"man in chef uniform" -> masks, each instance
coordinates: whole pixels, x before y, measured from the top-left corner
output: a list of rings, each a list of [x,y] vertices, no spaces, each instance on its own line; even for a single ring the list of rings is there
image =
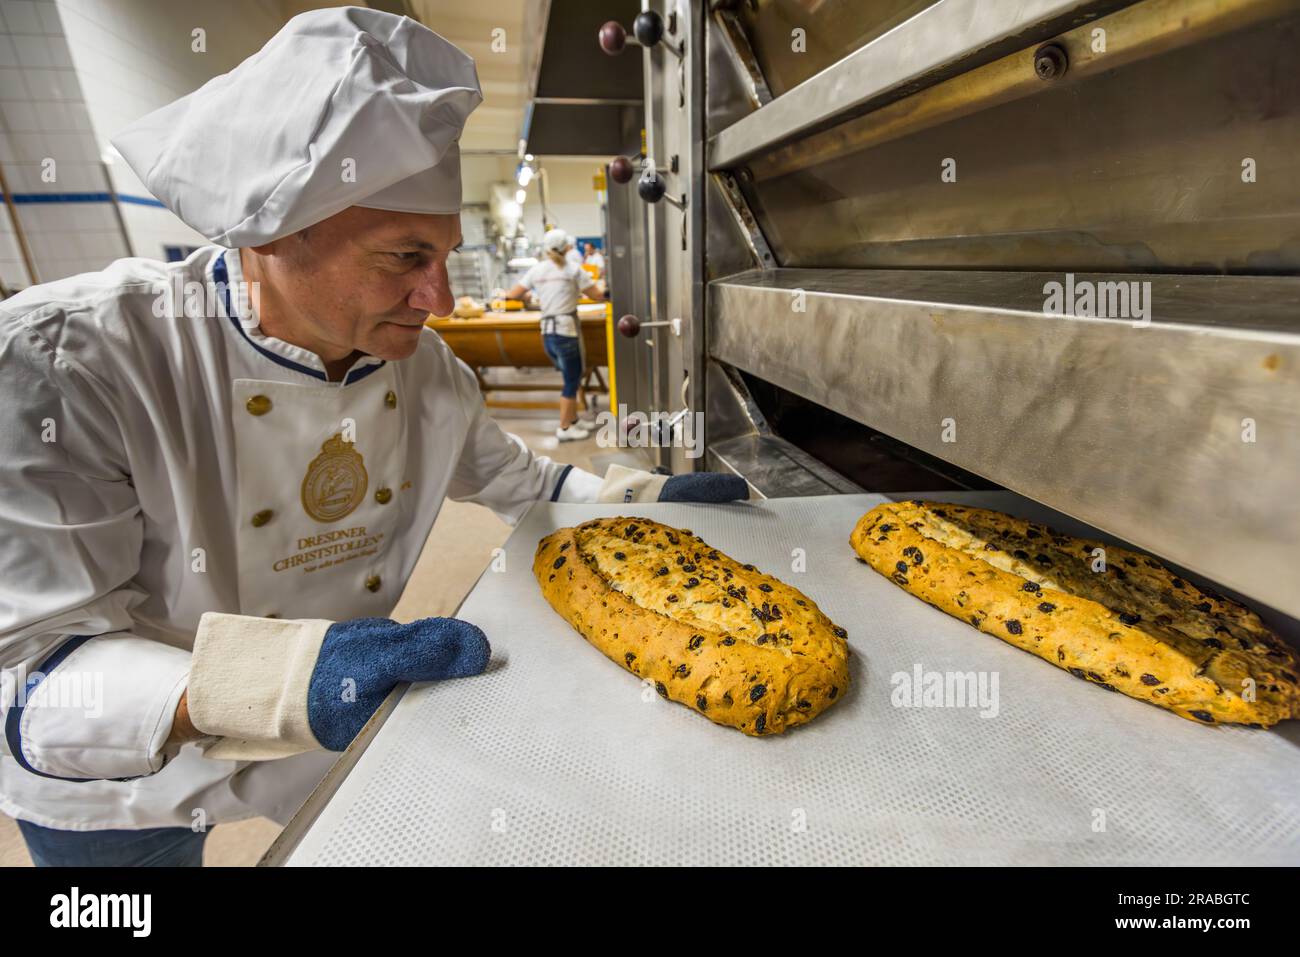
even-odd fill
[[[415,21],[370,9],[334,8],[301,14],[244,64],[122,131],[113,143],[155,196],[213,243],[178,264],[122,259],[105,270],[30,288],[0,305],[0,474],[0,644],[5,732],[0,758],[0,810],[18,819],[36,864],[198,864],[207,826],[262,814],[284,822],[398,681],[464,678],[484,670],[490,647],[478,627],[456,619],[389,620],[445,497],[484,504],[512,523],[535,501],[726,501],[747,496],[743,480],[706,472],[668,478],[615,467],[603,478],[534,455],[487,416],[473,374],[423,322],[453,309],[446,259],[460,241],[459,135],[481,96],[472,59]]]

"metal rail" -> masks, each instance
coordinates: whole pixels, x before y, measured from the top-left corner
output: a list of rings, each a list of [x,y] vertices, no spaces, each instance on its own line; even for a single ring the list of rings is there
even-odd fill
[[[920,88],[927,79],[951,75],[981,56],[991,59],[1009,52],[998,46],[1011,40],[1023,47],[1067,24],[1071,26],[1126,4],[1099,0],[1024,0],[990,3],[985,0],[942,0],[715,135],[708,144],[707,161],[709,170],[732,168],[756,154],[863,109],[890,94],[897,97]]]

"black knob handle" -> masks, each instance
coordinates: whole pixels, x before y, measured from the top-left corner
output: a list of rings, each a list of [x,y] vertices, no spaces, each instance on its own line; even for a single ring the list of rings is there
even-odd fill
[[[637,188],[639,196],[645,201],[651,203],[658,203],[666,193],[666,183],[660,174],[652,170],[647,170],[640,178]]]
[[[647,10],[638,14],[633,23],[633,33],[639,43],[646,47],[651,47],[660,42],[664,34],[664,22],[661,16],[656,12]]]
[[[636,337],[640,331],[641,323],[637,317],[631,314],[622,316],[617,324],[618,331],[624,336],[630,338]]]

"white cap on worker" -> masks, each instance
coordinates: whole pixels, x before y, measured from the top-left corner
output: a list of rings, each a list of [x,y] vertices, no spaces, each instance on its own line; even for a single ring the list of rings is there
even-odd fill
[[[563,229],[555,228],[544,233],[543,246],[545,250],[551,250],[559,252],[565,250],[570,244],[570,239],[567,233]]]
[[[215,243],[234,248],[258,245],[292,234],[354,205],[414,213],[457,213],[462,205],[458,141],[467,117],[482,100],[474,61],[451,43],[411,19],[372,9],[337,6],[296,15],[259,51],[230,72],[213,78],[198,90],[142,118],[119,133],[112,142],[151,193],[184,222]]]

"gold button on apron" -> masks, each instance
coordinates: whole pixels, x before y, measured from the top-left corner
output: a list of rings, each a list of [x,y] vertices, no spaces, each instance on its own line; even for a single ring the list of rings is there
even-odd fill
[[[272,407],[272,402],[270,398],[264,395],[254,395],[247,400],[246,405],[247,411],[254,416],[260,416],[269,412]]]
[[[372,575],[366,579],[365,586],[369,591],[374,592],[378,591],[381,585],[381,578],[377,575]]]
[[[386,393],[385,400],[385,405],[389,408],[395,408],[397,404],[397,395],[391,390]]]
[[[266,509],[258,512],[253,516],[251,522],[254,527],[260,527],[265,525],[273,518],[274,510]]]
[[[391,489],[385,487],[377,490],[374,497],[379,504],[386,504],[392,499],[392,493]]]

